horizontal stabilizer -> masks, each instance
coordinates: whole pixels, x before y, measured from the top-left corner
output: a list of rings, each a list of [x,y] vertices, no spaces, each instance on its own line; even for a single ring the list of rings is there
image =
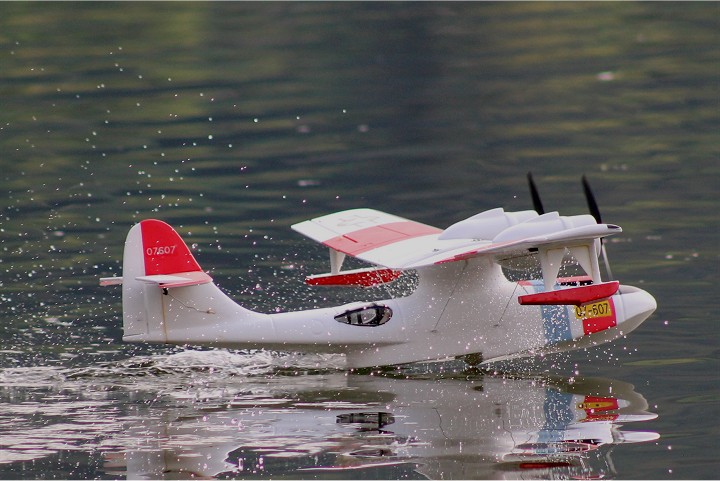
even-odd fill
[[[123,277],[121,276],[116,276],[112,277],[108,277],[100,278],[100,286],[122,285],[123,281]]]
[[[305,279],[306,284],[317,286],[342,286],[365,287],[372,287],[394,281],[402,275],[402,271],[383,268],[364,268],[362,269],[344,271],[338,274],[332,273],[309,276]]]
[[[600,299],[609,297],[615,294],[619,288],[619,282],[614,281],[551,291],[519,296],[518,300],[521,305],[574,305],[579,306]]]
[[[212,282],[212,278],[204,272],[200,271],[192,271],[194,272],[189,272],[169,274],[162,274],[142,276],[135,278],[137,280],[148,283],[155,283],[161,288],[173,288],[197,285],[204,284]]]

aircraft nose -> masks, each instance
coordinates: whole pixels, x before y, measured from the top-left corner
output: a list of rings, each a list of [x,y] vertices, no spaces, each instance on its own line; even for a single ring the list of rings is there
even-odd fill
[[[660,438],[660,434],[655,432],[624,431],[619,431],[616,436],[615,443],[637,443],[648,442],[656,440]]]
[[[657,303],[655,298],[646,291],[639,289],[635,292],[631,293],[630,298],[626,300],[626,315],[629,317],[643,316],[645,318],[649,317],[657,308]]]
[[[623,330],[626,333],[634,329],[654,312],[657,308],[657,303],[654,297],[646,291],[635,287],[623,285],[620,290],[623,303],[624,319],[622,322]]]

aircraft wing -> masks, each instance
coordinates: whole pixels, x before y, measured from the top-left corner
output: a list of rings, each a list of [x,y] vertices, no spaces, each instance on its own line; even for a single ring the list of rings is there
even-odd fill
[[[442,230],[428,225],[372,209],[365,208],[342,211],[309,220],[290,226],[296,231],[318,242],[343,255],[349,255],[370,263],[394,269],[403,269],[407,263],[411,263],[431,253]],[[338,264],[343,263],[339,259]]]
[[[531,235],[514,238],[496,240],[479,245],[461,246],[457,248],[442,251],[424,258],[404,267],[409,268],[416,268],[431,265],[464,260],[483,255],[492,255],[498,257],[505,257],[524,256],[530,252],[542,249],[550,250],[588,244],[589,241],[620,232],[619,226],[604,224],[597,224],[565,229],[541,235]]]
[[[447,235],[460,229],[454,226],[444,230],[372,209],[353,209],[327,215],[292,225],[294,230],[328,247],[341,255],[349,255],[373,264],[392,269],[413,269],[432,265],[464,260],[483,255],[502,257],[526,256],[529,252],[564,248],[579,245],[588,245],[598,238],[621,232],[620,227],[609,224],[598,224],[589,216],[560,216],[555,212],[542,215],[527,216],[523,220],[512,219],[513,213],[507,213],[499,209],[485,212],[455,225],[470,222],[470,229],[460,226],[462,234]]]
[[[506,212],[502,209],[489,210],[457,223],[444,230],[372,209],[353,209],[323,216],[293,225],[294,230],[328,247],[330,251],[330,273],[307,277],[306,282],[313,285],[326,285],[370,287],[392,281],[400,276],[403,270],[420,268],[465,260],[481,256],[491,256],[495,262],[537,254],[547,292],[552,290],[564,257],[568,254],[573,256],[596,284],[601,282],[597,258],[599,238],[621,232],[621,227],[610,224],[598,224],[591,215],[561,216],[556,212],[539,215],[534,211]],[[341,271],[346,254],[381,267]]]

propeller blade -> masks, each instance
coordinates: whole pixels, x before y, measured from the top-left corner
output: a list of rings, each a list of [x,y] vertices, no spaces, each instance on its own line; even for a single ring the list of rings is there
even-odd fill
[[[598,224],[602,224],[601,215],[594,195],[592,191],[585,175],[583,175],[582,178],[583,189],[591,215],[593,216]]]
[[[532,172],[528,172],[527,176],[534,209],[539,215],[545,214],[545,211],[537,189],[532,176]]]
[[[601,214],[594,195],[592,191],[585,175],[583,175],[582,178],[583,189],[587,202],[590,213],[595,219],[598,224],[602,223]],[[605,245],[604,238],[601,238],[601,252],[606,271],[610,280],[613,280],[613,276],[610,267]]]
[[[602,241],[605,239],[601,239],[601,252],[603,259],[604,264],[608,275],[608,280],[614,280],[614,278],[610,268],[608,257],[607,255],[605,243]]]

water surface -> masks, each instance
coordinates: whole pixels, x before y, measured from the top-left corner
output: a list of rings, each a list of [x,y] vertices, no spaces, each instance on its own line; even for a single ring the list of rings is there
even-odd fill
[[[602,476],[624,478],[713,478],[720,467],[716,426],[707,421],[719,418],[718,338],[712,286],[718,280],[719,8],[716,3],[468,3],[160,3],[8,3],[0,20],[0,175],[4,192],[0,227],[0,340],[0,476],[4,478],[101,478],[179,476],[330,478],[489,478]],[[158,217],[175,225],[222,288],[248,307],[263,311],[304,308],[385,295],[383,291],[319,291],[303,286],[304,275],[326,271],[326,251],[289,230],[292,223],[341,209],[371,207],[442,227],[489,208],[526,209],[531,205],[523,177],[533,170],[546,207],[569,215],[587,212],[578,179],[587,173],[606,221],[622,225],[625,233],[607,245],[615,276],[657,296],[658,312],[627,338],[602,348],[500,369],[502,374],[468,372],[460,365],[421,365],[387,373],[344,373],[339,359],[260,352],[199,351],[122,343],[119,290],[97,287],[98,277],[120,274],[123,240],[130,226],[143,218]],[[489,430],[491,404],[505,407],[497,419],[513,420],[518,405],[526,405],[528,425],[507,426],[503,433],[562,433],[572,424],[562,408],[574,394],[612,397],[611,387],[635,401],[631,413],[648,413],[641,423],[599,422],[611,433],[625,430],[658,434],[633,443],[615,440],[552,464],[523,467],[497,458],[523,444],[558,451],[555,440],[510,443]],[[178,459],[184,462],[165,468],[160,459]]]

